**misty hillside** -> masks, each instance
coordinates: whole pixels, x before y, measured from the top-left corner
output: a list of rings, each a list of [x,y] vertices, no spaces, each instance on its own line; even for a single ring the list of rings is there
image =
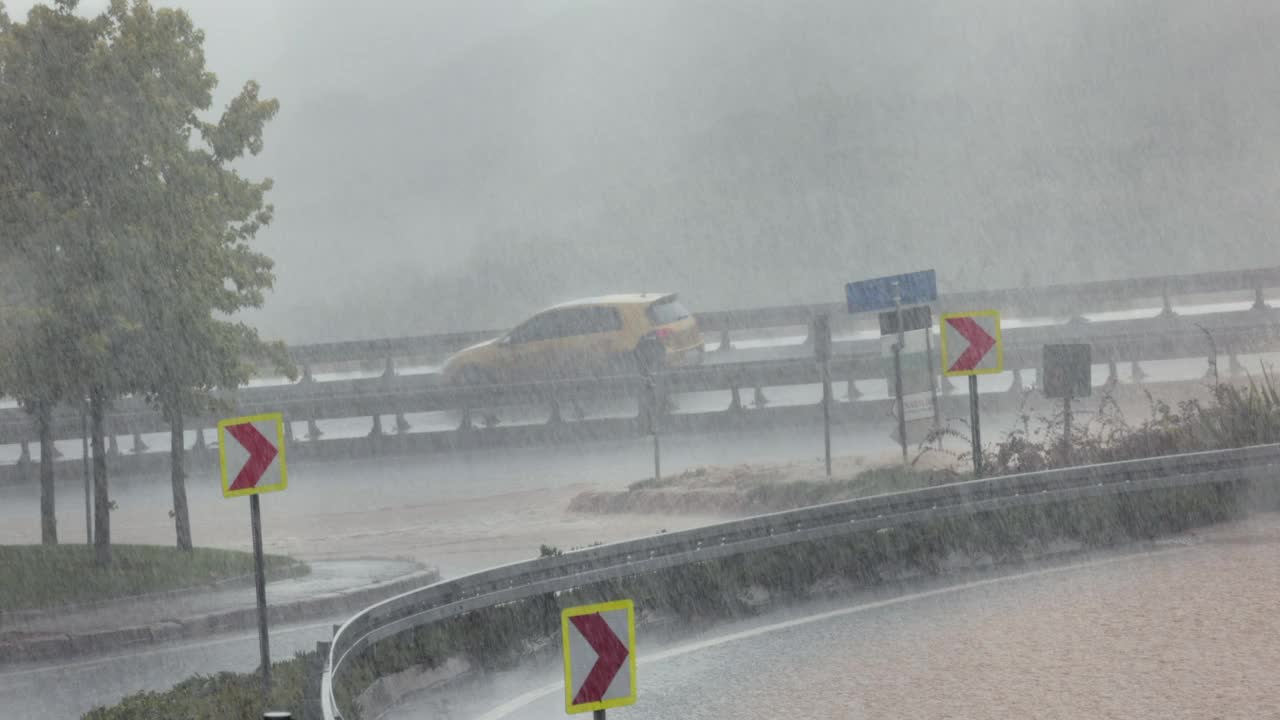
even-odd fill
[[[400,90],[337,95],[308,105],[303,137],[352,136],[343,161],[356,167],[338,184],[321,169],[289,178],[311,205],[287,210],[303,214],[341,201],[381,217],[368,254],[339,292],[279,294],[270,301],[263,329],[297,340],[399,334],[509,324],[535,307],[576,296],[619,290],[678,290],[698,309],[840,299],[844,280],[934,266],[945,289],[988,287],[1275,264],[1280,182],[1280,7],[1271,2],[983,0],[968,3],[717,0],[599,0],[468,50],[416,77],[400,77]],[[370,228],[358,210],[327,230],[359,236]]]

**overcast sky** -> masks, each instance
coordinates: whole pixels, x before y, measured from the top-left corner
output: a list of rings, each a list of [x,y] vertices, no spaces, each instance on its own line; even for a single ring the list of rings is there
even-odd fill
[[[260,235],[260,248],[277,260],[277,288],[255,320],[269,335],[299,342],[507,325],[541,305],[591,293],[634,290],[681,291],[694,309],[839,300],[844,280],[936,266],[942,286],[956,289],[1280,264],[1275,244],[1280,188],[1280,10],[1274,0],[1204,3],[1197,0],[503,0],[372,2],[176,0],[206,32],[207,65],[220,77],[219,104],[251,77],[282,102],[262,156],[243,166],[247,173],[274,177],[277,221]],[[22,18],[30,2],[7,2],[11,16]],[[94,13],[106,3],[85,1],[81,11]]]

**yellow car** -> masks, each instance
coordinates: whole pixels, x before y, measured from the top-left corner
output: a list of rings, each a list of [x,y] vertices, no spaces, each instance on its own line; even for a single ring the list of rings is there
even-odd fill
[[[654,367],[700,363],[704,347],[697,321],[673,294],[624,294],[584,299],[557,305],[536,314],[503,336],[462,350],[450,357],[442,368],[446,383],[480,385],[530,380],[639,372]]]

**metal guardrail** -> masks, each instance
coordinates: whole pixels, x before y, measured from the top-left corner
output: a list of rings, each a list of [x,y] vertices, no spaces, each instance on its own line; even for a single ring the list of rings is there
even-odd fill
[[[382,377],[247,388],[221,395],[233,412],[283,411],[290,420],[315,420],[522,405],[545,405],[580,398],[603,396],[637,398],[644,387],[641,377],[601,377],[487,387],[445,387],[436,375],[391,375]],[[1233,353],[1280,349],[1280,310],[1269,309],[1190,316],[1164,315],[1138,320],[1067,323],[1005,330],[1005,367],[1012,370],[1036,368],[1041,361],[1042,344],[1049,342],[1084,342],[1092,345],[1095,363],[1172,359],[1207,355],[1219,353]],[[670,392],[721,391],[816,383],[821,378],[809,348],[795,347],[795,357],[767,360],[728,362],[673,369],[664,375]],[[863,380],[884,377],[879,338],[836,342],[831,371],[836,380]],[[161,414],[140,401],[125,399],[107,419],[108,431],[114,435],[167,431],[168,425]],[[0,410],[0,443],[30,442],[36,439],[31,418],[16,408]],[[56,439],[79,438],[81,417],[64,411],[56,414],[53,428]],[[190,430],[217,425],[215,417],[190,417],[186,425]]]
[[[1098,312],[1138,301],[1160,300],[1167,309],[1173,297],[1205,294],[1252,291],[1260,301],[1263,289],[1280,287],[1280,267],[1052,285],[1043,287],[966,291],[942,294],[933,305],[935,311],[945,308],[960,309],[998,308],[1004,311],[1031,314],[1075,314],[1083,308]],[[480,341],[501,335],[503,329],[290,346],[289,353],[299,365],[379,361],[390,358],[439,357]],[[713,334],[756,329],[807,325],[816,314],[828,313],[841,325],[849,321],[843,303],[822,303],[700,312],[695,314],[703,333]]]
[[[427,586],[378,603],[353,616],[335,632],[321,679],[321,704],[325,720],[341,719],[333,688],[347,661],[374,642],[477,609],[535,596],[687,564],[847,534],[973,513],[1089,497],[1184,486],[1276,478],[1280,465],[1280,444],[1239,449],[1186,454],[991,478],[821,505],[575,551],[559,556],[510,564]]]

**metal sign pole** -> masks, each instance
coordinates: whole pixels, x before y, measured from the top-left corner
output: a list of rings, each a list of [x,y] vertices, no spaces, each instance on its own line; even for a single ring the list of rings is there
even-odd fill
[[[602,709],[593,711],[593,720],[606,720],[606,710]]]
[[[977,375],[969,375],[969,387],[971,422],[972,453],[975,477],[981,477],[983,473],[983,465],[979,413],[977,379]]]
[[[1064,404],[1064,421],[1063,454],[1064,464],[1070,465],[1071,461],[1072,439],[1072,420],[1071,399],[1070,395],[1066,395],[1063,400]]]
[[[823,391],[822,401],[824,428],[824,440],[826,476],[829,480],[832,476],[830,409],[832,390],[829,361],[824,359],[821,364]]]
[[[658,384],[659,380],[656,374],[650,373],[646,378],[650,398],[649,407],[649,427],[653,440],[654,464],[654,475],[655,483],[660,484],[662,479],[660,464],[660,446],[658,418],[662,410],[661,405],[663,401],[661,389]]]
[[[255,569],[255,580],[258,615],[258,627],[264,696],[271,692],[271,675],[265,582],[264,559],[262,540],[261,519],[259,495],[253,493],[250,497],[251,528]]]
[[[896,317],[898,335],[897,342],[894,347],[894,366],[899,436],[902,453],[903,465],[908,464],[908,452],[906,432],[905,409],[901,361],[901,355],[905,342],[905,334],[902,316],[901,291],[899,284],[894,281],[892,288]]]

